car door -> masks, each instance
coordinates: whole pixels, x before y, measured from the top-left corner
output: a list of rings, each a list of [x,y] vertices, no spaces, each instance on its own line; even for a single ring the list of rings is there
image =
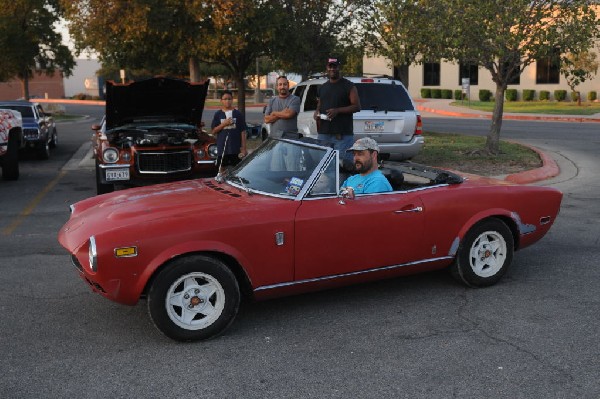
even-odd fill
[[[306,85],[307,88],[304,91],[304,96],[301,100],[301,106],[298,118],[298,130],[306,136],[316,138],[317,134],[317,129],[316,122],[314,118],[314,111],[316,110],[318,89],[321,85],[315,83]]]
[[[423,206],[417,191],[357,196],[354,200],[344,200],[345,204],[340,204],[340,199],[335,197],[315,200],[304,200],[297,213],[295,221],[295,279],[301,280],[360,271],[376,268],[399,265],[419,260],[427,257],[423,238],[424,234]]]

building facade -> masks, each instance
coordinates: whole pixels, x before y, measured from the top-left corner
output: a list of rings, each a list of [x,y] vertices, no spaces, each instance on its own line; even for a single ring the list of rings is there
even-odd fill
[[[437,63],[427,63],[405,67],[402,72],[402,80],[413,98],[421,98],[421,88],[440,89],[463,90],[463,78],[469,78],[469,92],[471,100],[478,100],[479,90],[485,89],[495,93],[496,85],[492,80],[491,75],[485,68],[444,61]],[[569,101],[571,90],[568,86],[565,78],[560,72],[560,68],[556,58],[550,58],[539,60],[526,67],[519,79],[508,85],[508,89],[517,89],[518,100],[522,99],[523,90],[532,90],[536,92],[534,99],[538,99],[540,91],[550,91],[550,99],[554,99],[554,90],[566,90]],[[363,62],[363,74],[385,75],[392,76],[398,80],[401,76],[397,69],[393,67],[388,59],[381,57],[364,57]],[[582,102],[587,100],[587,94],[591,91],[595,91],[600,99],[600,76],[596,75],[593,79],[586,81],[575,88],[581,93]]]

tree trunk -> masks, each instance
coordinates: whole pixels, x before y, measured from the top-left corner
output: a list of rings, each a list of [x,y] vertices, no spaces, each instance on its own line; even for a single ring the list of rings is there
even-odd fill
[[[490,131],[487,137],[485,148],[487,152],[491,154],[496,155],[500,153],[499,146],[500,132],[501,130],[503,113],[504,101],[504,95],[506,87],[502,85],[496,84],[495,102]]]
[[[577,96],[577,105],[580,106],[581,106],[581,92],[579,91],[576,92]]]
[[[200,82],[201,80],[200,70],[199,65],[198,59],[194,57],[190,57],[188,64],[189,66],[190,82]]]
[[[27,73],[26,72],[21,80],[22,92],[24,100],[27,101],[30,99],[29,86],[29,81]]]
[[[238,102],[237,107],[244,117],[245,119],[245,89],[244,76],[242,75],[237,75],[236,78],[236,83],[238,98]]]

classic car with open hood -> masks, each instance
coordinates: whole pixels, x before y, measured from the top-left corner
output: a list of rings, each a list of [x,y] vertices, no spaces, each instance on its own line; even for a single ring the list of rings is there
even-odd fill
[[[184,341],[208,338],[219,334],[233,321],[242,299],[263,299],[444,268],[448,268],[459,281],[469,286],[482,287],[497,283],[507,272],[515,251],[533,245],[549,231],[559,212],[562,193],[554,188],[514,185],[494,179],[459,175],[452,172],[411,163],[386,162],[379,168],[390,181],[393,191],[353,196],[339,187],[343,179],[338,152],[311,139],[270,138],[221,179],[198,179],[131,189],[86,199],[71,206],[71,218],[59,232],[59,242],[69,253],[78,273],[92,290],[111,300],[133,306],[145,297],[150,315],[157,328],[170,338]],[[515,267],[528,267],[522,261]]]
[[[132,186],[198,177],[216,175],[216,165],[217,149],[214,138],[204,132],[201,127],[201,120],[209,82],[193,83],[182,80],[163,77],[149,79],[125,84],[107,82],[106,91],[106,115],[101,124],[92,126],[94,133],[92,137],[96,167],[97,194],[112,192],[116,185]]]

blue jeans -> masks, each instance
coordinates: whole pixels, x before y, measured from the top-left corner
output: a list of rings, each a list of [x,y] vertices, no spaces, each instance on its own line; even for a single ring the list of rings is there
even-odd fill
[[[354,142],[354,135],[342,135],[340,139],[336,139],[336,135],[324,134],[318,134],[317,139],[327,144],[333,144],[333,148],[339,151],[339,158],[341,162],[349,162],[351,166],[354,162],[352,152],[345,151],[352,146]]]

